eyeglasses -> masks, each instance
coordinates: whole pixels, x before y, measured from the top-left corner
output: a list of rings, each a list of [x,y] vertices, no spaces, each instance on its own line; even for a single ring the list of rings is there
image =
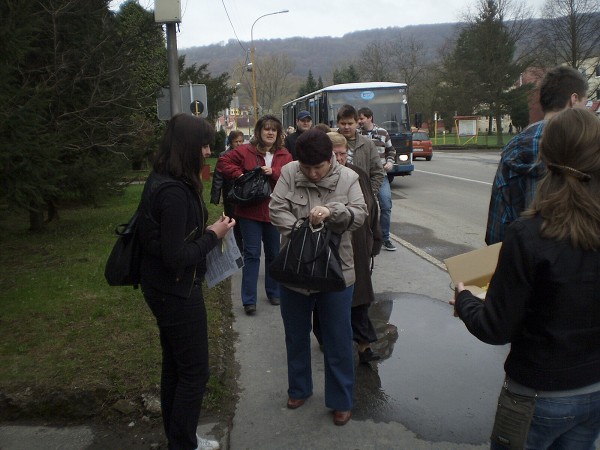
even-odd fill
[[[347,152],[335,152],[333,153],[337,156],[346,156],[347,154]]]

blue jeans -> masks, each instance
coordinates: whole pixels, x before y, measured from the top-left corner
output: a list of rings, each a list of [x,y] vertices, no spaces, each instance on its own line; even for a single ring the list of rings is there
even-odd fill
[[[147,303],[156,319],[159,328],[162,351],[161,390],[161,408],[164,428],[170,450],[191,450],[197,448],[196,432],[204,394],[209,375],[207,322],[205,306],[201,288],[198,284],[193,288],[189,299],[167,295],[143,285],[142,289]]]
[[[380,225],[382,232],[383,242],[388,241],[390,237],[391,212],[392,208],[391,187],[387,176],[385,176],[383,182],[377,195],[378,200],[380,209]]]
[[[260,266],[261,248],[261,241],[264,246],[265,256],[265,290],[268,298],[280,298],[279,283],[270,277],[268,268],[273,260],[279,252],[280,246],[280,235],[277,229],[269,222],[263,222],[243,218],[239,218],[239,223],[242,232],[244,265],[242,273],[242,284],[241,293],[243,305],[257,304],[257,286]]]
[[[542,397],[537,397],[533,419],[527,437],[526,450],[546,449],[553,450],[595,450],[594,444],[600,433],[600,391],[594,393],[565,397],[550,398]],[[507,448],[493,443],[490,449],[501,450]]]
[[[314,293],[308,296],[291,290],[282,285],[281,290],[281,311],[285,332],[288,372],[288,396],[294,399],[304,399],[310,397],[313,392],[311,361],[310,338],[312,310],[316,307],[318,312],[324,348],[325,376],[325,403],[327,407],[337,411],[351,410],[353,403],[354,367],[352,340],[351,309],[353,285],[340,292]]]

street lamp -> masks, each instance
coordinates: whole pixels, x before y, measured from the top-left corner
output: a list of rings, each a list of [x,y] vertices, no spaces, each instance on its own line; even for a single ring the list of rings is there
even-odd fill
[[[255,54],[255,50],[253,36],[253,28],[257,21],[264,17],[277,14],[287,13],[290,11],[286,9],[275,12],[265,14],[257,18],[252,25],[251,30],[251,62],[252,70],[253,104],[255,122],[256,124],[257,116],[257,105],[256,82],[256,68],[254,56]]]

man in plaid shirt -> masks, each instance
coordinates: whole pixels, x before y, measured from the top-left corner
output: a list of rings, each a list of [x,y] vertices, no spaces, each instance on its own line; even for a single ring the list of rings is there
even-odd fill
[[[372,139],[377,147],[383,167],[386,173],[392,168],[395,161],[396,152],[392,144],[390,136],[386,130],[373,124],[373,113],[370,108],[364,107],[358,110],[360,131],[361,134]],[[396,249],[390,239],[391,208],[392,210],[391,188],[387,176],[385,176],[377,196],[379,202],[380,212],[380,222],[383,238],[383,248],[389,251],[395,251]]]
[[[587,93],[588,85],[587,81],[579,71],[565,66],[558,66],[547,73],[540,86],[540,104],[544,113],[544,119],[529,126],[514,138],[504,147],[492,187],[485,241],[489,245],[502,241],[507,228],[523,211],[527,209],[534,197],[537,183],[544,174],[545,168],[538,159],[539,149],[545,123],[555,114],[567,108],[576,107],[585,107],[587,100]]]

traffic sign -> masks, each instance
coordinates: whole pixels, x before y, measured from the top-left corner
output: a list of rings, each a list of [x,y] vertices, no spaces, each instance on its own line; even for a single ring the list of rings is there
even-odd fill
[[[181,103],[181,111],[188,114],[195,114],[196,110],[195,105],[193,111],[191,108],[192,103],[198,102],[200,117],[206,118],[208,115],[206,84],[189,84],[187,85],[180,85]],[[170,92],[169,88],[162,88],[161,93],[157,99],[157,112],[159,120],[168,120],[172,117],[170,101]],[[203,107],[200,109],[200,103]]]

